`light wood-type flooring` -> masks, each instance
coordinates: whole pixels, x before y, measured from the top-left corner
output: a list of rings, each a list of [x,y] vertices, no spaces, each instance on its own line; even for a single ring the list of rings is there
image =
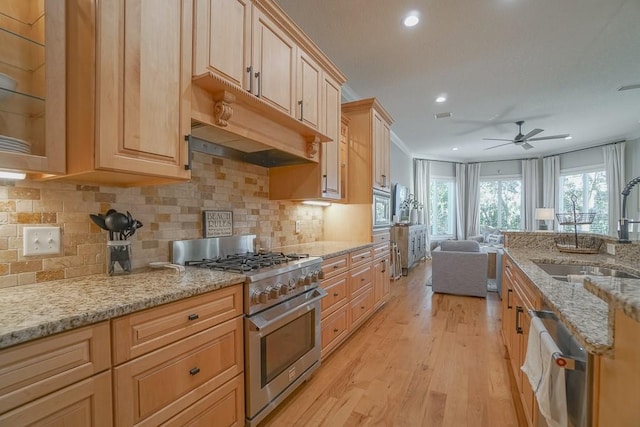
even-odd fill
[[[329,427],[352,426],[478,426],[495,427],[523,425],[521,409],[515,407],[512,397],[512,381],[509,375],[508,361],[500,333],[500,301],[497,293],[489,293],[488,299],[435,294],[424,284],[431,273],[430,261],[425,261],[412,270],[408,276],[392,283],[391,298],[386,305],[324,361],[316,373],[262,422],[259,427],[292,426],[325,426]]]

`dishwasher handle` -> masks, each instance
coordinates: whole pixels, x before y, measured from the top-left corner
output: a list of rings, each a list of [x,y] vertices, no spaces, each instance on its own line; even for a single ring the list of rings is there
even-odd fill
[[[575,357],[564,354],[559,351],[553,353],[552,356],[556,365],[562,368],[570,370],[577,370],[586,371],[586,361]],[[556,322],[560,322],[555,313],[545,310],[535,310],[529,309],[528,313],[531,318],[537,317],[541,319],[551,319]]]

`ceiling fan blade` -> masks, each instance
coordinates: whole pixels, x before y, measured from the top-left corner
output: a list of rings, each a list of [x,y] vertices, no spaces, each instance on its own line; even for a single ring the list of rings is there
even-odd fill
[[[515,140],[511,139],[504,139],[488,138],[483,138],[483,140],[500,141],[504,141],[515,142]]]
[[[554,135],[545,137],[533,138],[528,140],[531,141],[538,141],[545,140],[558,139],[565,138],[571,135],[567,134],[563,134],[561,135]]]
[[[507,142],[507,143],[494,146],[483,149],[485,150],[489,150],[495,148],[501,147],[502,146],[509,145],[513,144],[512,140],[511,142]]]
[[[537,129],[534,129],[522,137],[519,141],[525,141],[534,136],[544,131],[541,129],[535,128]]]
[[[523,149],[528,150],[529,150],[535,147],[533,147],[533,146],[526,142],[523,142],[521,145]]]

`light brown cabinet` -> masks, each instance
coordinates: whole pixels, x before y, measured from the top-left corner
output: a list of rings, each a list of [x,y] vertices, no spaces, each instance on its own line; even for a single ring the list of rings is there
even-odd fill
[[[393,121],[391,116],[375,98],[370,98],[342,104],[342,113],[349,118],[349,164],[347,184],[348,203],[372,203],[372,189],[378,189],[390,193],[390,178],[389,171],[390,153],[390,127]]]
[[[191,173],[184,168],[188,161],[188,147],[184,137],[190,133],[190,97],[192,21],[192,0],[173,1],[123,0],[100,2],[93,0],[74,0],[68,3],[68,33],[73,35],[67,43],[68,58],[67,141],[67,177],[95,183],[126,186],[163,183],[189,179]]]
[[[537,422],[537,409],[534,392],[526,376],[520,369],[524,362],[526,356],[530,321],[528,310],[540,310],[542,305],[541,297],[534,287],[508,256],[505,255],[502,284],[503,288],[502,313],[502,334],[509,356],[511,368],[516,382],[518,397],[522,405],[528,425],[535,426]]]
[[[374,307],[377,311],[388,299],[390,294],[390,284],[391,280],[390,269],[390,232],[374,233],[373,258],[372,268],[373,270],[374,296]]]
[[[110,426],[112,409],[111,400],[111,389],[109,323],[104,322],[81,328],[2,350],[0,354],[0,369],[3,379],[0,390],[0,425],[31,425],[39,423],[49,425],[81,425]]]
[[[0,79],[0,170],[28,172],[36,174],[62,174],[66,172],[65,145],[65,100],[66,96],[65,77],[66,64],[65,42],[67,26],[66,21],[66,6],[64,1],[6,0],[0,3],[0,73],[4,75]]]

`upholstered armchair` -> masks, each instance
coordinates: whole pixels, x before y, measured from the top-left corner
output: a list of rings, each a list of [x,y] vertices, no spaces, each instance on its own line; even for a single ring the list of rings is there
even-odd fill
[[[434,292],[469,296],[486,297],[487,291],[487,280],[488,258],[487,253],[481,251],[479,242],[471,240],[448,240],[440,243],[439,247],[432,252],[432,288]]]

